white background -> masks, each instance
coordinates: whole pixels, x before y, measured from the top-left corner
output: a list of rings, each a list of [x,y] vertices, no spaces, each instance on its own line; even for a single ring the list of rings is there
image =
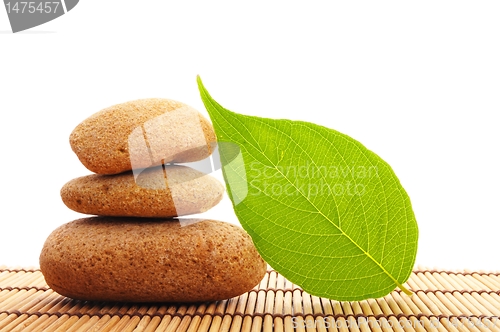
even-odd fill
[[[59,196],[60,187],[70,179],[91,173],[81,165],[69,146],[68,137],[75,126],[93,113],[107,106],[138,98],[163,97],[185,102],[206,114],[196,86],[196,75],[200,74],[213,97],[229,109],[250,115],[304,120],[321,124],[350,135],[378,154],[392,166],[411,198],[420,229],[417,264],[439,268],[500,270],[498,257],[500,182],[499,134],[497,117],[500,107],[500,4],[495,1],[348,1],[342,2],[322,1],[171,1],[102,1],[82,0],[72,11],[58,19],[23,33],[11,34],[6,12],[0,7],[0,153],[1,195],[0,204],[0,266],[36,266],[43,242],[55,227],[83,216],[66,208]],[[237,223],[227,196],[222,203],[207,214],[211,217]]]

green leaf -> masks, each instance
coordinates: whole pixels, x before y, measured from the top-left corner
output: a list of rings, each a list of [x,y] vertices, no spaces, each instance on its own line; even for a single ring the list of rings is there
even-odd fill
[[[352,301],[385,296],[397,287],[406,293],[411,294],[402,284],[410,277],[417,251],[418,229],[409,198],[390,166],[374,153],[352,138],[329,128],[306,122],[263,118],[238,114],[223,108],[209,94],[198,76],[200,94],[213,123],[219,144],[223,174],[235,212],[242,226],[252,238],[256,247],[264,259],[287,279],[299,285],[310,294],[337,300]]]

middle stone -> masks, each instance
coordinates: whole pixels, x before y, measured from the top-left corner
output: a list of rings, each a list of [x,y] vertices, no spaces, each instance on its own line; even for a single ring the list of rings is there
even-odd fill
[[[61,198],[68,208],[80,213],[107,216],[123,216],[165,218],[200,213],[208,210],[218,204],[222,198],[224,187],[217,179],[189,167],[173,165],[169,165],[130,171],[114,175],[102,175],[94,174],[74,179],[65,184],[61,190]]]

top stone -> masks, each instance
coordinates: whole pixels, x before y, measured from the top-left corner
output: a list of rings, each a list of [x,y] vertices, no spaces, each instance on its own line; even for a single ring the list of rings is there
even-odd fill
[[[77,126],[70,135],[70,142],[72,149],[76,154],[83,165],[93,172],[100,174],[115,174],[134,169],[144,168],[172,162],[180,163],[197,161],[207,158],[212,152],[216,140],[213,128],[209,121],[196,110],[185,104],[173,100],[153,98],[131,101],[106,108],[92,115]]]

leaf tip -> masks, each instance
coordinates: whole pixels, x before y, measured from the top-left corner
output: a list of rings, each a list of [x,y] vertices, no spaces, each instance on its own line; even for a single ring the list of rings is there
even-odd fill
[[[197,75],[197,83],[200,94],[203,101],[205,102],[205,99],[210,96],[203,83],[200,75]]]
[[[202,89],[203,85],[200,75],[198,74],[196,77],[197,84],[200,91]]]

